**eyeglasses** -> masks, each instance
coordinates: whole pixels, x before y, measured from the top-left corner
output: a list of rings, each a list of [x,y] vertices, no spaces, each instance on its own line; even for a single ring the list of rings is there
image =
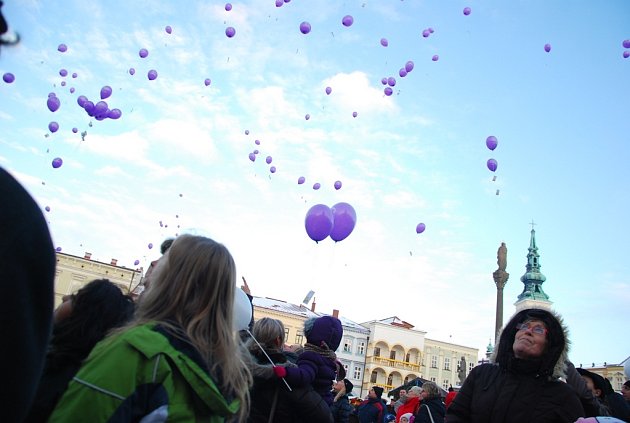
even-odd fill
[[[518,331],[532,330],[530,331],[533,333],[539,335],[546,335],[548,331],[543,325],[537,324],[534,325],[530,323],[520,323],[516,325],[517,332]]]

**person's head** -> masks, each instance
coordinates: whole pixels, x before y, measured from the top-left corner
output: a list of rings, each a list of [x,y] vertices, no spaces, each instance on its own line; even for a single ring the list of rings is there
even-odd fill
[[[629,401],[630,403],[630,380],[628,380],[622,385],[621,390],[621,392],[626,401]]]
[[[399,392],[399,397],[401,397],[407,395],[407,391],[404,389],[400,389]]]
[[[249,387],[252,381],[251,375],[245,363],[234,333],[233,318],[234,301],[236,285],[236,268],[233,258],[226,247],[206,237],[189,235],[181,235],[175,241],[153,270],[152,285],[139,303],[134,325],[156,321],[176,336],[186,338],[199,352],[210,369],[211,375],[222,382],[221,388],[241,402],[240,418],[247,416],[249,405]]]
[[[419,397],[422,391],[422,388],[418,386],[412,386],[407,393],[407,396],[410,397]]]
[[[600,375],[582,368],[578,368],[576,369],[583,379],[588,388],[588,389],[592,391],[594,397],[599,398],[603,398],[608,390],[606,384],[606,379]]]
[[[400,421],[398,422],[403,423],[409,423],[411,418],[414,415],[411,413],[406,413],[402,415],[401,414]]]
[[[539,363],[539,373],[544,376],[557,378],[565,376],[566,360],[568,353],[568,330],[563,325],[561,318],[552,312],[541,309],[524,309],[515,314],[505,326],[502,331],[492,360],[496,362],[502,367],[507,368],[513,359],[535,361]]]
[[[54,321],[53,338],[51,342],[54,355],[63,352],[79,358],[84,357],[98,341],[105,337],[110,330],[123,325],[132,318],[134,310],[134,304],[131,298],[123,293],[118,286],[106,279],[98,279],[90,282],[83,287],[75,294],[64,296],[62,304],[54,311]]]
[[[160,259],[152,260],[149,267],[145,273],[142,283],[145,291],[149,289],[153,279],[153,272],[158,263]],[[175,239],[173,238],[166,238],[162,243],[160,247],[160,251],[163,256],[170,248]]]
[[[381,398],[384,390],[382,387],[377,386],[373,386],[369,391],[368,396],[370,398],[376,399],[377,398]]]
[[[166,238],[162,243],[160,247],[160,251],[162,255],[166,253],[171,246],[174,240],[174,238]]]
[[[271,318],[265,317],[255,321],[252,330],[252,334],[265,350],[271,350],[280,351],[284,343],[285,332],[283,323],[279,320]]]
[[[454,390],[455,389],[451,386],[449,386],[448,391],[449,392],[453,392]]]
[[[422,387],[422,391],[420,395],[423,400],[427,399],[438,398],[440,397],[440,391],[436,383],[431,381],[428,381],[423,383]]]
[[[330,350],[334,351],[339,347],[343,334],[343,329],[340,320],[332,316],[324,316],[316,318],[310,318],[305,321],[304,326],[304,332],[307,342],[318,347],[322,347],[327,346]]]

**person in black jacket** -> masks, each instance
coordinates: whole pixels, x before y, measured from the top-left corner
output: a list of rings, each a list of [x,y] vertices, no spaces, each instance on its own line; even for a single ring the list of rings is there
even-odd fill
[[[577,371],[584,380],[587,386],[592,392],[598,402],[601,406],[601,410],[597,416],[611,416],[626,421],[630,421],[630,408],[624,399],[622,395],[614,391],[609,381],[600,375],[582,368],[578,368]]]
[[[498,344],[491,362],[476,367],[470,372],[461,389],[447,410],[446,419],[447,423],[472,422],[492,422],[529,423],[574,422],[585,415],[581,402],[573,389],[559,378],[564,378],[569,343],[566,329],[563,324],[561,318],[552,312],[540,309],[525,309],[516,313],[505,326],[500,336]]]
[[[348,395],[352,393],[353,385],[348,379],[346,379],[335,382],[333,392],[334,390],[335,395],[331,409],[335,423],[349,423],[349,417],[353,410],[353,408],[349,401]]]
[[[421,404],[416,413],[414,423],[430,423],[443,422],[446,411],[444,403],[442,401],[439,389],[435,382],[427,381],[422,386],[420,395],[421,399]]]
[[[295,366],[289,362],[282,350],[285,335],[283,323],[279,320],[265,317],[257,320],[254,324],[251,332],[254,338],[247,341],[247,346],[252,356],[251,370],[254,376],[254,383],[250,392],[251,402],[250,411],[247,422],[252,423],[267,423],[271,421],[278,423],[293,423],[297,422],[312,423],[334,423],[329,406],[311,386],[299,387],[288,387],[283,380],[276,377],[272,365],[285,366]]]

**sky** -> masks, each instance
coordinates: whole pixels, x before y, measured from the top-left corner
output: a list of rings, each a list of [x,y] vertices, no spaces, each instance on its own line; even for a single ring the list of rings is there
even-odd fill
[[[145,270],[165,238],[185,233],[208,236],[226,245],[235,257],[239,279],[245,277],[254,295],[300,303],[312,289],[318,311],[339,314],[358,323],[395,316],[426,332],[429,338],[479,348],[481,356],[494,336],[496,289],[491,273],[497,269],[497,248],[506,242],[508,280],[504,294],[504,322],[513,314],[534,222],[545,291],[570,328],[572,362],[584,365],[621,362],[630,355],[628,332],[630,296],[630,165],[630,58],[624,58],[624,41],[630,39],[630,5],[627,1],[471,0],[374,0],[354,1],[292,0],[277,7],[274,0],[239,1],[230,3],[211,1],[111,1],[107,2],[8,0],[2,9],[12,31],[21,34],[20,45],[1,48],[0,74],[14,74],[13,83],[0,82],[0,165],[16,177],[42,207],[56,248],[79,257],[91,251],[92,259]],[[331,207],[343,201],[353,206],[357,223],[348,237],[336,243],[328,237],[316,244],[304,229],[308,210],[319,203]],[[96,120],[77,104],[80,95],[97,104],[103,86],[113,89],[106,107],[121,110],[121,118]],[[382,78],[396,78],[391,95],[385,95]],[[54,113],[46,105],[51,92],[61,104]],[[489,135],[499,140],[494,152],[485,146]],[[411,60],[414,68],[403,78],[398,73]],[[494,173],[485,164],[491,157],[499,164]],[[302,21],[311,25],[309,34],[299,31]],[[354,18],[350,27],[342,24],[345,15]],[[227,27],[235,28],[234,37],[225,36]],[[52,121],[60,127],[54,134],[48,127]],[[51,164],[56,157],[64,162],[56,169]],[[149,80],[148,71],[157,70],[157,79]],[[425,223],[425,232],[416,233],[418,223]]]

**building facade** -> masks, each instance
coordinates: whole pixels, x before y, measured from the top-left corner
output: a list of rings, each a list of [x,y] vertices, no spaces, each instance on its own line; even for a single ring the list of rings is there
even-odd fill
[[[624,373],[624,365],[626,361],[630,360],[630,356],[625,360],[618,364],[609,364],[605,362],[601,365],[597,365],[593,362],[591,367],[584,367],[584,369],[597,374],[609,380],[612,386],[615,391],[620,392],[622,386],[627,379]],[[579,367],[582,367],[581,363]]]
[[[461,386],[466,377],[474,366],[478,365],[478,351],[477,349],[446,342],[425,338],[422,363],[421,368],[422,370],[421,377],[428,380],[433,381],[439,386],[446,390],[451,386]]]

